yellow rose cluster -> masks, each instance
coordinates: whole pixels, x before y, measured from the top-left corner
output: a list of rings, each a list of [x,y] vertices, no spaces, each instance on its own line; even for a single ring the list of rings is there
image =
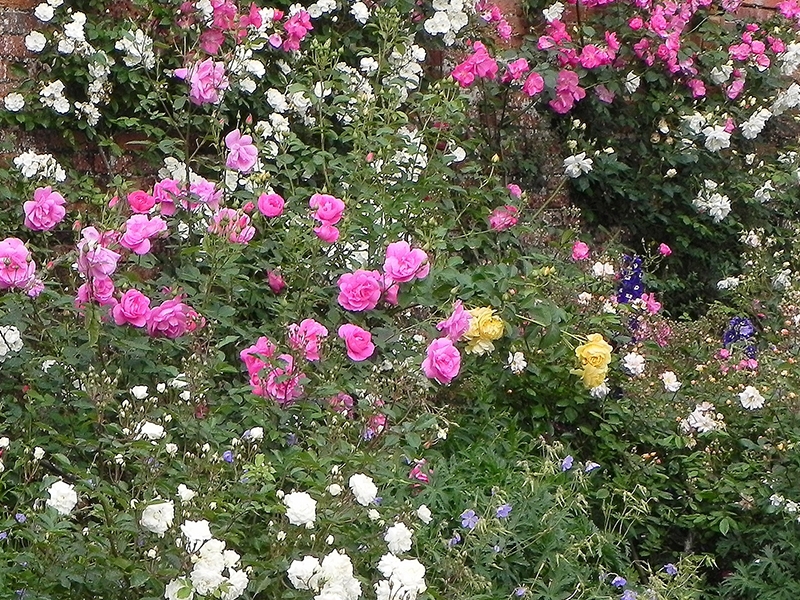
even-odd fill
[[[465,352],[474,354],[481,355],[494,350],[493,341],[499,339],[504,334],[504,323],[500,317],[494,314],[494,310],[490,307],[482,307],[473,309],[467,311],[471,316],[468,329],[464,336],[467,341]]]
[[[608,366],[611,360],[612,347],[606,342],[601,334],[593,333],[588,336],[586,342],[576,348],[575,352],[580,362],[582,368],[570,371],[574,374],[581,375],[585,387],[590,389],[602,385],[606,377],[608,370]]]

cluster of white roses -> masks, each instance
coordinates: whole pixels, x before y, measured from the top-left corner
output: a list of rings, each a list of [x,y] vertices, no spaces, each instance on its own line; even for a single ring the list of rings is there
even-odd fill
[[[460,31],[468,24],[469,17],[465,9],[463,0],[433,0],[432,6],[435,12],[432,17],[426,20],[423,26],[426,32],[432,35],[442,35],[443,40],[446,45],[452,45],[456,39],[456,34]]]
[[[138,28],[135,30],[130,30],[124,34],[122,38],[116,42],[115,48],[125,54],[123,61],[126,66],[135,67],[140,65],[147,69],[152,69],[155,65],[155,55],[153,49],[154,40],[145,33],[142,29]]]
[[[26,151],[13,159],[14,164],[26,179],[53,179],[57,182],[63,182],[66,178],[66,172],[51,154],[38,154],[33,151]]]
[[[705,433],[720,429],[724,429],[725,426],[722,414],[715,412],[715,408],[710,402],[703,402],[702,404],[698,404],[693,412],[689,414],[687,418],[681,421],[680,425],[682,430],[686,433],[696,431],[699,433]]]
[[[12,352],[19,352],[23,347],[23,343],[20,332],[15,326],[0,326],[0,363],[4,362],[8,354]]]
[[[731,211],[731,205],[728,196],[722,194],[718,191],[719,185],[712,180],[705,180],[702,188],[692,203],[700,213],[707,214],[711,217],[715,223],[721,222]]]

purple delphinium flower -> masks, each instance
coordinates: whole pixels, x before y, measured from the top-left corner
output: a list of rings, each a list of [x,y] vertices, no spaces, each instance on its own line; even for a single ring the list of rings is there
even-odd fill
[[[676,566],[671,563],[669,563],[664,566],[664,570],[665,570],[667,574],[672,576],[676,575],[678,571]]]
[[[461,523],[463,527],[473,530],[476,526],[480,518],[473,509],[469,509],[464,511],[461,515]]]
[[[562,473],[563,472],[565,472],[569,470],[573,467],[574,460],[572,456],[571,455],[567,455],[563,460],[561,466]]]
[[[585,473],[589,473],[601,467],[601,465],[597,463],[592,461],[588,461],[585,465],[584,471]]]
[[[509,504],[504,504],[496,509],[496,516],[499,518],[504,518],[508,517],[512,510],[512,506]]]
[[[635,591],[631,590],[626,590],[622,595],[619,600],[636,600],[638,596],[638,595]]]
[[[461,537],[459,533],[458,532],[454,532],[454,534],[452,538],[448,541],[448,546],[452,547],[460,543],[461,539]]]
[[[616,576],[615,576],[611,583],[613,586],[618,587],[622,587],[626,585],[628,580],[618,575]]]
[[[224,461],[228,463],[232,463],[234,460],[234,455],[232,451],[233,450],[228,450],[223,453],[222,457]]]
[[[27,520],[27,516],[22,513],[19,513],[15,514],[15,520],[19,523],[25,523]]]

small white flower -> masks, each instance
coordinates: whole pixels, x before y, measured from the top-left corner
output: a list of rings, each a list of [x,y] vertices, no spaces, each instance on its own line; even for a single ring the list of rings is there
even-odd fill
[[[168,443],[165,445],[165,449],[168,454],[168,455],[173,456],[177,453],[178,449],[177,445],[173,443]]]
[[[305,526],[309,528],[313,526],[316,518],[316,506],[317,502],[306,492],[293,492],[283,497],[283,502],[287,509],[285,513],[291,524]]]
[[[627,353],[623,360],[623,367],[630,375],[635,376],[641,375],[645,369],[645,360],[643,356],[635,352]]]
[[[0,449],[5,449],[9,447],[10,443],[10,441],[8,437],[1,437],[0,440]]]
[[[368,512],[368,517],[373,521],[377,521],[381,519],[380,514],[378,510],[374,509],[370,509]]]
[[[717,125],[718,126],[704,128],[702,132],[705,137],[705,148],[712,152],[717,152],[722,149],[728,148],[730,145],[731,134],[725,131],[725,127]]]
[[[36,461],[40,460],[44,457],[45,453],[45,452],[42,448],[37,446],[34,450],[33,452],[33,456]]]
[[[561,19],[565,8],[564,4],[558,1],[553,4],[542,11],[543,15],[545,19],[548,23]]]
[[[336,496],[340,495],[342,491],[342,487],[338,484],[334,483],[328,487],[328,491],[332,496]]]
[[[138,428],[136,439],[145,439],[153,441],[155,440],[162,439],[166,435],[164,427],[160,425],[148,421],[144,421]]]
[[[9,94],[4,97],[4,104],[5,108],[11,112],[18,112],[23,109],[25,105],[25,101],[23,96],[20,93],[14,92]]]
[[[34,30],[27,34],[25,38],[25,45],[28,50],[35,53],[41,52],[46,47],[47,38],[40,32]]]
[[[54,15],[54,8],[46,3],[41,3],[35,8],[34,13],[37,19],[43,22],[48,22],[52,19]]]
[[[660,375],[660,379],[661,379],[666,391],[671,392],[677,392],[680,388],[682,384],[678,381],[676,376],[674,372],[670,371],[666,371]]]
[[[605,381],[600,385],[595,387],[590,390],[590,397],[597,399],[601,399],[605,398],[608,394],[610,390],[608,386]]]
[[[379,66],[378,61],[371,57],[365,57],[360,60],[359,67],[362,73],[368,76],[374,74],[378,70]]]
[[[506,367],[510,369],[512,373],[519,374],[523,372],[527,366],[527,362],[522,352],[517,351],[513,353],[509,352],[508,360]]]
[[[143,528],[162,537],[172,525],[174,518],[174,505],[172,501],[163,501],[150,504],[143,510],[140,522]]]
[[[747,386],[744,391],[738,394],[741,403],[743,407],[749,410],[755,410],[763,407],[765,402],[764,398],[756,388],[752,386]]]
[[[413,532],[403,522],[398,522],[387,530],[384,539],[387,543],[389,551],[396,555],[410,550],[412,546],[412,538]]]
[[[288,578],[293,586],[298,590],[319,590],[319,585],[318,581],[319,577],[318,573],[321,567],[319,560],[312,556],[306,556],[301,560],[293,560],[287,572]]]
[[[48,490],[49,497],[46,503],[47,506],[53,508],[61,515],[68,515],[74,508],[79,500],[72,484],[67,484],[62,481],[57,481],[52,484]]]
[[[357,22],[361,23],[362,25],[366,23],[370,15],[368,7],[363,2],[359,1],[354,3],[350,11],[351,14]]]
[[[148,396],[148,387],[143,385],[139,386],[135,386],[129,390],[129,391],[134,398],[138,400],[145,400]]]
[[[423,504],[418,508],[416,512],[419,519],[425,524],[429,524],[432,520],[432,514],[430,510],[427,506]]]
[[[636,75],[632,72],[629,72],[626,76],[624,84],[626,90],[629,94],[633,94],[639,87],[640,83],[640,77]]]
[[[197,492],[189,488],[184,484],[179,484],[177,488],[177,493],[182,503],[186,504],[196,497]]]
[[[354,474],[349,480],[349,486],[355,497],[357,502],[363,506],[367,506],[375,501],[378,491],[377,487],[372,479],[366,475],[362,474]]]
[[[585,151],[578,154],[564,159],[563,164],[565,172],[565,175],[571,178],[576,178],[591,171],[593,167],[593,161],[591,158],[587,158]]]

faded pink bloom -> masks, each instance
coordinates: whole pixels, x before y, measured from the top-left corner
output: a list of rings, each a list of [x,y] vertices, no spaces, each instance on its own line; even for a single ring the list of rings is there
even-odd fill
[[[336,242],[339,238],[340,234],[339,230],[335,226],[327,225],[322,225],[313,229],[313,230],[317,237],[327,243],[331,244]]]
[[[341,220],[345,206],[343,201],[331,195],[325,194],[314,194],[309,201],[309,207],[316,210],[314,217],[324,225],[334,226]]]
[[[215,211],[219,209],[222,196],[222,190],[217,190],[215,184],[201,177],[191,183],[189,190],[191,194],[195,196],[199,203],[207,205],[210,209]],[[181,198],[184,207],[194,211],[200,206],[197,202],[188,202],[185,198]]]
[[[646,309],[650,314],[655,314],[662,309],[662,304],[655,299],[655,294],[650,294],[644,293],[641,297],[642,302],[643,302]]]
[[[24,225],[30,229],[36,231],[44,231],[52,229],[65,218],[66,210],[64,206],[66,203],[65,199],[57,192],[52,191],[50,186],[43,188],[39,188],[35,190],[33,200],[26,201],[23,206],[25,216]]]
[[[516,184],[508,184],[506,187],[510,194],[513,198],[518,199],[522,197],[522,191],[520,187]]]
[[[280,354],[275,360],[280,366],[271,369],[268,374],[263,384],[263,389],[266,393],[266,397],[270,397],[283,406],[293,403],[298,398],[302,396],[304,389],[301,383],[302,374],[294,372],[294,360],[292,356],[287,354]],[[254,377],[251,377],[251,385],[252,385]]]
[[[450,339],[455,342],[459,340],[467,331],[469,327],[471,316],[463,307],[461,300],[455,300],[452,314],[445,320],[437,324],[436,328],[441,331]]]
[[[77,245],[79,252],[77,262],[78,272],[90,279],[110,276],[116,269],[120,254],[106,247],[114,240],[115,232],[106,232],[102,234],[93,227],[88,227],[81,230],[82,239]]]
[[[196,105],[211,104],[218,104],[221,100],[221,93],[229,87],[229,83],[226,77],[224,62],[214,62],[210,57],[197,65],[193,65],[188,68],[180,68],[175,70],[175,76],[184,80],[189,79],[191,86],[189,97],[191,102]]]
[[[24,289],[35,281],[35,266],[30,253],[22,241],[16,238],[6,238],[0,242],[0,289]]]
[[[86,303],[92,301],[102,306],[114,306],[118,303],[114,297],[115,287],[111,278],[103,276],[91,279],[90,282],[83,283],[76,292],[75,307],[82,310]]]
[[[328,336],[328,330],[321,324],[312,319],[305,319],[299,324],[291,324],[288,326],[289,334],[288,338],[290,346],[296,350],[303,350],[307,360],[314,361],[320,360],[320,345],[323,339]]]
[[[268,284],[270,288],[275,294],[279,294],[286,288],[286,284],[282,276],[279,271],[273,270],[269,270],[267,276]]]
[[[382,292],[386,303],[394,306],[398,305],[399,285],[391,277],[384,275],[382,282]]]
[[[146,324],[150,313],[150,299],[138,290],[131,289],[125,292],[119,301],[112,310],[112,315],[116,324],[121,326],[127,323],[135,327],[143,328]]]
[[[503,231],[509,229],[517,224],[518,220],[518,208],[512,205],[505,205],[505,206],[494,209],[488,218],[490,227],[496,231]]]
[[[242,173],[247,173],[251,171],[257,162],[258,150],[253,143],[252,135],[242,135],[240,131],[237,129],[232,131],[225,136],[225,144],[229,151],[226,163],[227,167]]]
[[[338,302],[345,309],[358,312],[372,309],[376,307],[381,295],[381,275],[376,271],[368,271],[360,269],[352,273],[343,274],[338,281],[340,292],[338,296]]]
[[[660,255],[665,256],[669,256],[673,253],[672,252],[671,248],[666,244],[665,243],[661,243],[658,248],[658,251]]]
[[[371,340],[371,333],[353,324],[343,324],[338,330],[338,336],[344,340],[348,356],[354,361],[363,361],[374,355],[375,347]]]
[[[229,208],[223,208],[213,215],[208,227],[208,231],[225,238],[232,243],[247,244],[254,236],[255,232],[255,228],[250,224],[251,220],[249,216],[245,214]]]
[[[142,255],[148,253],[151,247],[150,239],[162,232],[167,230],[167,224],[159,217],[153,217],[151,220],[147,215],[135,214],[129,218],[126,224],[125,232],[120,239],[120,244],[138,255]]]
[[[160,211],[163,216],[171,216],[175,214],[176,209],[175,203],[177,199],[182,198],[185,193],[178,181],[171,179],[165,179],[155,184],[153,192],[153,197],[160,206]]]
[[[352,397],[345,393],[338,393],[338,394],[329,398],[328,401],[329,406],[333,411],[342,415],[348,418],[352,418],[354,413],[353,409],[354,405],[354,401]]]
[[[147,320],[147,333],[152,337],[165,337],[171,339],[175,339],[195,330],[198,326],[202,326],[206,322],[196,311],[182,302],[180,297],[167,301],[156,307],[152,308]]]
[[[154,197],[141,190],[137,190],[128,194],[127,199],[129,206],[134,213],[147,213],[155,206],[156,200]]]
[[[387,420],[386,414],[378,413],[373,415],[369,418],[362,437],[366,440],[371,440],[384,431]]]
[[[426,357],[422,363],[422,367],[423,371],[427,377],[434,380],[443,385],[447,385],[458,375],[461,364],[461,357],[459,352],[450,338],[445,337],[434,340],[428,347]]]
[[[385,274],[395,282],[400,283],[409,282],[415,278],[422,279],[426,277],[429,272],[430,266],[427,255],[422,249],[412,249],[408,243],[404,241],[391,243],[387,248],[385,261],[383,267]]]
[[[590,254],[590,250],[588,245],[581,241],[577,241],[573,244],[572,251],[572,259],[575,261],[582,261],[587,259]]]
[[[531,71],[528,75],[523,85],[523,90],[527,95],[531,97],[542,92],[544,89],[544,81],[542,76],[537,71]]]
[[[255,375],[262,369],[273,356],[278,348],[267,338],[263,336],[258,339],[256,343],[240,352],[240,358],[245,364],[249,375]]]
[[[416,460],[414,466],[410,471],[408,475],[409,479],[415,480],[426,484],[429,483],[430,479],[429,475],[431,471],[426,468],[426,462],[425,458],[420,460]]]
[[[265,216],[269,218],[277,217],[283,214],[285,205],[284,199],[278,193],[269,193],[271,194],[262,193],[257,200],[257,205],[260,212]]]

